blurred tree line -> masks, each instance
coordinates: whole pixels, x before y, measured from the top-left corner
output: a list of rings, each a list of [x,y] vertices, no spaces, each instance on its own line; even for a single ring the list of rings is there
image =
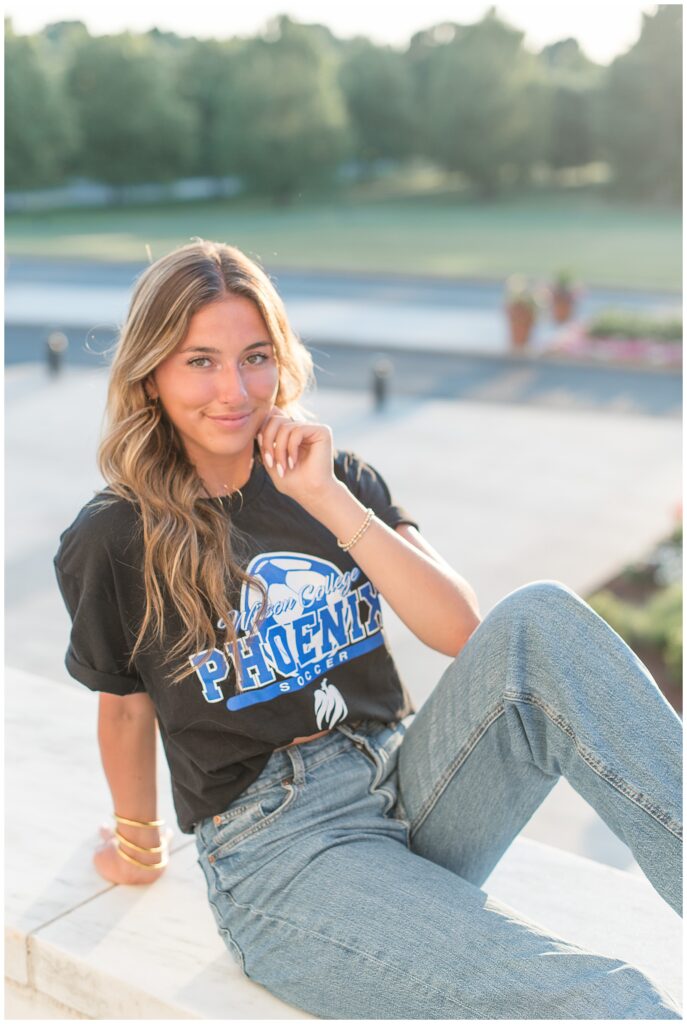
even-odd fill
[[[325,26],[298,24],[286,16],[275,17],[257,37],[206,41],[160,32],[91,37],[82,22],[59,22],[31,36],[15,35],[10,19],[5,20],[6,188],[50,187],[83,176],[114,186],[198,176],[240,176],[246,191],[287,202],[306,186],[330,183],[345,166],[361,179],[375,174],[381,162],[401,163],[419,157],[464,177],[481,197],[493,197],[512,185],[532,181],[537,169],[581,168],[599,161],[610,166],[612,191],[619,196],[681,202],[682,5],[664,4],[645,16],[638,43],[606,67],[587,60],[575,39],[565,39],[532,54],[524,45],[524,33],[500,19],[493,8],[475,25],[444,23],[415,34],[404,52],[359,38],[340,41]]]

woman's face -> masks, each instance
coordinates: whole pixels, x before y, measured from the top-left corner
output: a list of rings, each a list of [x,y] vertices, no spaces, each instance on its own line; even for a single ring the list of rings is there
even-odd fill
[[[243,296],[229,295],[202,308],[193,316],[185,339],[155,370],[148,379],[147,391],[152,398],[158,397],[167,415],[178,431],[189,457],[201,474],[205,466],[223,464],[253,447],[253,440],[275,402],[279,381],[276,353],[263,317],[254,303]]]

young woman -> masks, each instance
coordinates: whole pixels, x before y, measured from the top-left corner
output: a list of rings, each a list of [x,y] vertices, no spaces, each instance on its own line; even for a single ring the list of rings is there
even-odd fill
[[[107,425],[98,460],[108,487],[89,502],[62,536],[55,569],[73,624],[66,665],[74,677],[99,694],[98,738],[116,819],[93,858],[100,875],[113,882],[142,885],[162,876],[171,834],[157,817],[155,766],[156,721],[168,760],[179,829],[194,835],[218,930],[246,974],[294,1006],[327,1018],[680,1018],[675,1002],[638,968],[569,944],[486,895],[480,886],[560,776],[564,775],[629,847],[659,894],[681,914],[681,724],[644,666],[610,627],[568,587],[551,581],[534,582],[507,595],[482,621],[473,589],[421,536],[416,520],[393,501],[381,475],[354,452],[335,449],[331,430],[298,405],[312,378],[311,356],[289,328],[282,303],[265,273],[235,247],[196,240],[152,264],[138,280],[111,370]],[[384,639],[380,594],[421,641],[453,658],[422,710],[415,712]]]

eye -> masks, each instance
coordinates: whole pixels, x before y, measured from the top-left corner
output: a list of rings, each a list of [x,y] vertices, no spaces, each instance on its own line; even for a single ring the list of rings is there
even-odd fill
[[[211,362],[208,357],[202,356],[204,357],[195,357],[187,361],[189,366],[199,366],[202,364],[207,365]]]
[[[246,362],[256,358],[261,361],[257,363],[253,363],[250,365],[261,365],[262,361],[267,361],[269,358],[268,354],[256,352],[258,353],[253,353],[246,358]]]

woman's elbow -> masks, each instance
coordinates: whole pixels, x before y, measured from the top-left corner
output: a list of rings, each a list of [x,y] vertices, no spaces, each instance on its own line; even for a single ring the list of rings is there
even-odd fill
[[[466,644],[472,635],[479,626],[482,620],[478,612],[471,609],[466,609],[461,617],[460,626],[458,630],[453,632],[448,642],[442,652],[453,658],[457,656]]]
[[[154,705],[148,694],[143,692],[122,696],[100,691],[99,698],[99,717],[103,720],[113,720],[117,721],[126,720],[154,720],[156,716]]]

